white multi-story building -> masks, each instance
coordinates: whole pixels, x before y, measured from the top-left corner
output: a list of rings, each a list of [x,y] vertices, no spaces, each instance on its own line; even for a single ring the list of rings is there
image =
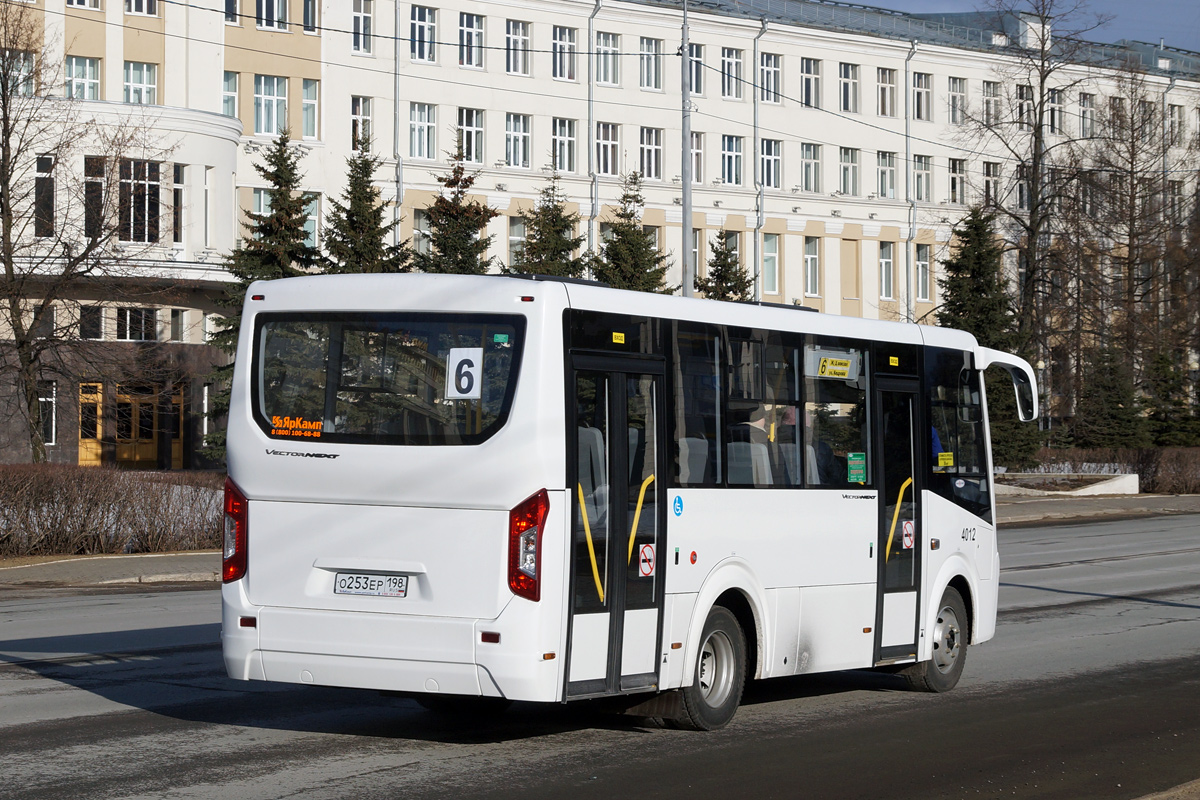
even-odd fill
[[[427,248],[427,208],[459,135],[469,162],[479,170],[475,193],[500,214],[489,225],[494,256],[507,263],[525,235],[519,214],[531,208],[552,167],[558,167],[571,209],[580,213],[589,245],[596,247],[626,172],[641,172],[646,202],[643,218],[675,265],[668,282],[681,284],[683,255],[691,252],[702,273],[709,243],[719,231],[731,235],[763,301],[802,304],[831,314],[921,320],[938,305],[937,264],[967,206],[985,200],[1018,204],[1019,171],[1011,155],[973,136],[970,121],[1029,100],[1011,76],[1037,20],[960,15],[925,17],[820,0],[706,0],[691,7],[687,65],[681,64],[681,3],[622,0],[422,0],[418,2],[303,0],[36,0],[44,12],[47,44],[68,73],[64,91],[88,104],[149,118],[171,152],[160,174],[164,224],[152,266],[192,282],[172,313],[157,313],[157,339],[171,341],[172,323],[183,316],[182,344],[202,346],[223,278],[218,262],[241,235],[242,212],[260,208],[263,184],[252,166],[263,149],[285,126],[303,149],[304,188],[320,197],[312,206],[311,235],[318,241],[328,198],[340,194],[354,137],[366,137],[383,160],[377,179],[384,198],[402,220],[397,235]],[[1088,137],[1122,62],[1135,62],[1171,126],[1200,129],[1200,54],[1139,44],[1085,46],[1053,77],[1046,123],[1049,137]],[[91,463],[100,445],[74,446],[81,417],[59,379],[55,459]],[[683,221],[681,94],[685,75],[690,82],[691,221]],[[192,375],[181,403],[185,441],[202,434],[202,376]],[[104,309],[101,335],[114,340],[119,309]],[[1191,196],[1196,176],[1179,175]],[[105,404],[97,412],[102,420],[117,413]],[[103,291],[81,301],[103,303]]]

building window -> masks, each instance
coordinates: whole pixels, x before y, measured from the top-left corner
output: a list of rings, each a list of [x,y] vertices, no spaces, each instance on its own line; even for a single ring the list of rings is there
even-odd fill
[[[319,86],[317,80],[309,79],[303,79],[302,90],[302,137],[307,138],[318,138],[318,108]]]
[[[285,30],[287,21],[287,0],[256,0],[256,25],[261,28]]]
[[[526,76],[530,75],[530,25],[526,22],[511,20],[507,20],[505,49],[506,59],[506,72],[509,74]]]
[[[116,339],[120,341],[152,341],[157,340],[157,317],[155,309],[139,308],[116,308]]]
[[[125,0],[125,13],[132,14],[151,16],[157,16],[157,0]]]
[[[820,76],[821,60],[809,58],[801,58],[801,94],[800,99],[803,105],[815,108],[821,108]]]
[[[70,7],[71,6],[83,8],[95,9],[99,9],[99,0],[67,0],[66,5]]]
[[[928,73],[913,73],[913,118],[919,120],[932,121],[932,75]]]
[[[1167,113],[1167,143],[1173,146],[1181,144],[1186,134],[1186,127],[1184,107],[1180,105],[1173,104],[1168,106]]]
[[[619,36],[613,33],[597,32],[596,37],[596,84],[615,86],[619,84]]]
[[[413,61],[430,62],[435,62],[436,30],[436,9],[413,4],[410,15],[410,56]]]
[[[85,237],[92,239],[100,238],[104,233],[105,215],[105,159],[101,157],[84,157],[85,197],[84,207],[85,213]]]
[[[305,217],[303,228],[305,233],[304,240],[305,245],[311,248],[317,248],[318,241],[320,204],[319,195],[311,195],[308,200],[305,207]]]
[[[157,65],[148,63],[125,61],[124,66],[124,102],[132,104],[157,104]]]
[[[38,381],[37,387],[38,391],[38,406],[43,444],[48,445],[56,445],[56,381]]]
[[[917,296],[917,301],[929,302],[931,298],[930,289],[931,291],[930,256],[931,246],[927,244],[916,244],[916,250]]]
[[[552,75],[553,79],[575,81],[577,73],[577,29],[554,25],[552,33]]]
[[[954,125],[963,125],[966,121],[967,95],[967,82],[966,78],[950,77],[948,89],[948,111],[950,123]]]
[[[818,297],[820,293],[820,285],[819,238],[806,236],[804,240],[804,257],[805,295],[811,297]]]
[[[728,185],[742,185],[742,169],[743,137],[727,135],[722,135],[721,167],[721,183]]]
[[[762,274],[762,290],[764,294],[779,294],[779,234],[764,234],[763,239]]]
[[[479,109],[458,108],[458,132],[460,139],[463,153],[463,157],[466,162],[480,164],[484,163],[484,142],[483,137],[484,111]]]
[[[160,166],[158,162],[125,159],[120,162],[119,199],[119,240],[144,243],[157,242],[159,238]]]
[[[619,173],[619,159],[618,124],[597,122],[596,127],[596,171],[598,175],[614,176]]]
[[[966,161],[962,159],[949,159],[949,189],[948,202],[955,204],[966,204]]]
[[[913,159],[914,181],[914,200],[928,202],[932,201],[932,156],[914,155]]]
[[[1016,165],[1016,202],[1018,210],[1027,211],[1030,206],[1029,185],[1027,167],[1024,163]],[[1115,192],[1120,197],[1121,192]]]
[[[759,75],[760,91],[760,99],[764,102],[777,104],[781,102],[782,84],[782,56],[777,54],[763,53],[760,56],[760,71]]]
[[[231,71],[224,71],[222,87],[222,113],[227,116],[234,117],[238,117],[238,89],[239,73]]]
[[[481,15],[462,12],[459,16],[459,36],[458,53],[460,66],[483,69],[484,63],[484,17]]]
[[[528,168],[530,164],[531,140],[531,117],[527,115],[508,113],[506,117],[506,165],[513,167]]]
[[[703,138],[704,134],[700,132],[692,132],[690,149],[692,164],[692,183],[695,185],[703,184]]]
[[[982,85],[983,103],[983,114],[985,126],[993,126],[999,124],[1002,118],[1002,112],[1000,86],[999,82],[991,81],[984,81]]]
[[[36,237],[45,238],[53,236],[55,224],[55,189],[54,170],[55,160],[52,155],[38,155],[35,164],[36,170],[34,200],[34,233]]]
[[[689,43],[689,71],[690,91],[694,94],[703,94],[704,78],[703,49],[703,45],[693,43]]]
[[[98,100],[100,95],[99,58],[88,58],[77,56],[68,56],[66,60],[66,72],[65,93],[68,98],[87,100]]]
[[[1047,89],[1047,118],[1048,132],[1052,134],[1066,134],[1064,110],[1064,91],[1060,89]]]
[[[526,226],[524,218],[520,216],[511,216],[509,220],[508,251],[508,265],[516,264],[523,254],[526,238]]]
[[[761,148],[761,161],[760,168],[762,185],[767,188],[782,189],[782,154],[783,144],[782,140],[762,139],[760,144]]]
[[[742,100],[743,96],[743,50],[723,47],[721,51],[721,97],[728,99]]]
[[[371,146],[372,126],[372,97],[351,96],[351,143],[353,149],[365,152],[369,152]]]
[[[56,337],[56,307],[53,305],[46,305],[39,316],[31,320],[30,332],[34,338],[41,339],[51,339]]]
[[[315,33],[318,29],[318,0],[302,0],[302,18],[303,30],[308,33]]]
[[[255,93],[254,102],[255,124],[255,134],[276,136],[286,127],[287,117],[287,77],[255,74]]]
[[[173,180],[171,200],[172,242],[177,245],[182,245],[184,231],[185,187],[186,165],[180,164],[173,164]]]
[[[552,149],[554,160],[554,167],[556,171],[572,173],[576,170],[576,120],[560,118],[552,118]]]
[[[1000,162],[983,162],[984,187],[984,194],[983,201],[985,205],[991,205],[997,203],[1000,198],[999,190],[1000,170]]]
[[[90,340],[101,340],[103,336],[103,307],[98,305],[82,305],[80,309],[79,335],[81,339]]]
[[[841,63],[839,67],[839,82],[840,110],[844,112],[859,113],[859,65],[855,64]]]
[[[432,238],[430,217],[428,211],[424,209],[416,209],[413,213],[413,226],[412,245],[415,254],[428,255],[432,254]]]
[[[372,39],[373,15],[373,0],[353,0],[352,11],[352,51],[356,53],[370,54],[373,50]]]
[[[877,68],[877,77],[878,90],[877,97],[877,115],[885,117],[897,117],[896,88],[897,70],[889,68]]]
[[[1033,112],[1033,88],[1029,85],[1019,85],[1017,88],[1017,119],[1018,125],[1021,130],[1030,130],[1032,126]]]
[[[224,19],[226,23],[238,24],[239,20],[238,0],[224,0]],[[72,0],[68,0],[68,5],[72,5]],[[97,8],[100,0],[95,0]]]
[[[644,37],[640,38],[639,67],[639,81],[641,89],[662,90],[662,40]]]
[[[175,342],[179,342],[183,341],[185,330],[185,324],[186,310],[176,308],[170,310],[170,318],[169,341]]]
[[[881,242],[879,246],[879,265],[880,299],[887,300],[894,300],[894,275],[893,242]]]
[[[431,104],[410,102],[410,158],[432,159],[436,158],[435,141],[435,106]]]
[[[879,199],[895,199],[896,193],[896,154],[892,152],[878,151],[877,156],[878,177],[877,191]]]
[[[860,180],[859,171],[859,150],[853,148],[839,147],[840,177],[839,190],[843,195],[855,196],[859,195]]]
[[[654,128],[642,127],[640,131],[640,171],[643,178],[653,180],[662,180],[662,150],[663,130]]]
[[[1095,94],[1081,93],[1079,97],[1080,115],[1080,137],[1085,139],[1094,137],[1096,133],[1096,111]]]
[[[821,178],[821,145],[808,143],[801,143],[801,179],[800,188],[806,192],[820,192],[822,183]]]

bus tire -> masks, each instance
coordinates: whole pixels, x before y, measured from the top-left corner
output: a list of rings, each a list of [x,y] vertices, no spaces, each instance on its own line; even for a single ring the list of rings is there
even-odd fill
[[[676,721],[678,727],[693,730],[715,730],[724,727],[733,717],[740,703],[745,681],[746,665],[746,646],[743,631],[735,616],[723,606],[713,606],[703,628],[692,685],[682,689],[682,714]]]
[[[965,665],[968,643],[967,628],[968,620],[965,604],[959,592],[954,587],[947,587],[940,603],[933,630],[933,656],[931,660],[911,665],[901,672],[912,691],[947,692],[957,685]]]

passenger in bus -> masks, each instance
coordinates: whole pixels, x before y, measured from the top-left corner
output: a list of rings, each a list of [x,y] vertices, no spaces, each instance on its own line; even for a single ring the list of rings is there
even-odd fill
[[[828,442],[819,437],[816,407],[809,406],[805,412],[805,468],[808,474],[807,483],[811,486],[840,486],[844,484],[843,477],[845,473]]]

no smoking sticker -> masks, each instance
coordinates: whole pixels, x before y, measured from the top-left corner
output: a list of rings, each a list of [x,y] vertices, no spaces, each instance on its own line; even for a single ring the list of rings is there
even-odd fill
[[[655,567],[655,550],[653,545],[647,544],[641,547],[639,553],[639,574],[643,577],[650,577],[654,575]]]
[[[915,542],[914,521],[908,520],[903,521],[902,536],[902,545],[903,549],[913,549]]]

